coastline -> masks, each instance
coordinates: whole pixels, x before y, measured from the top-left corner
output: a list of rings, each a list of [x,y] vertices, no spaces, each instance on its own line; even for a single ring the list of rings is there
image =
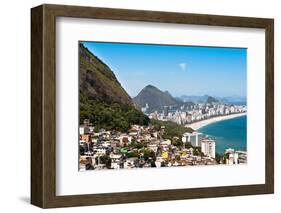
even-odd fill
[[[196,131],[197,130],[203,127],[213,123],[234,118],[247,115],[247,113],[245,112],[241,113],[227,115],[215,117],[200,121],[198,121],[194,123],[185,125],[187,127],[189,127]]]

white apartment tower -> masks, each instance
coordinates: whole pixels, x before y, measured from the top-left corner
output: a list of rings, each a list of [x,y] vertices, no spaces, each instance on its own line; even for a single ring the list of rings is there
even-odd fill
[[[214,140],[207,138],[206,138],[202,140],[201,145],[201,151],[206,155],[210,157],[215,158],[215,152],[216,154],[215,150],[216,144]]]

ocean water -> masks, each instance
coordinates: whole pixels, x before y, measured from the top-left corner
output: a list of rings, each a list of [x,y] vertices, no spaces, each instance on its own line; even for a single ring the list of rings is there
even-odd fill
[[[232,149],[246,151],[247,149],[247,116],[240,116],[242,117],[237,117],[232,119],[221,121],[214,123],[210,124],[199,129],[197,131],[209,136],[211,138],[215,139],[216,141],[216,152],[220,154],[224,153],[225,149],[230,148],[234,148]]]

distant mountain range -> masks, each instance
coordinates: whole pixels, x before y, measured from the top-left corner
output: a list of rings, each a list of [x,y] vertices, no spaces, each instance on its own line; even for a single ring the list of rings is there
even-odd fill
[[[220,102],[217,100],[217,99],[211,96],[208,96],[206,102],[207,103],[211,103],[209,104],[214,103]]]
[[[208,95],[198,96],[192,96],[182,95],[182,96],[178,98],[185,102],[202,103],[211,102],[209,101],[218,102],[229,104],[246,104],[246,97],[241,96],[237,96],[219,97],[213,97]],[[211,100],[210,97],[214,98],[216,100]]]
[[[146,106],[147,103],[149,107],[149,111],[160,110],[161,110],[166,106],[172,107],[176,109],[182,106],[189,106],[199,102],[202,103],[213,103],[218,102],[220,101],[215,98],[207,95],[203,96],[190,96],[174,97],[167,91],[162,91],[156,87],[152,85],[147,85],[147,86],[143,88],[135,98],[133,98],[135,104],[141,108]]]
[[[142,89],[137,96],[133,98],[134,103],[140,108],[145,107],[147,103],[148,104],[150,113],[151,112],[157,110],[163,110],[164,106],[168,106],[177,109],[182,106],[188,106],[200,103],[219,103],[217,102],[228,104],[246,104],[246,97],[237,96],[221,97],[214,97],[209,95],[197,96],[192,96],[184,95],[180,97],[174,97],[167,91],[162,91],[158,88],[152,85],[148,85]]]
[[[231,96],[220,98],[218,98],[221,102],[231,104],[246,104],[247,100],[245,96],[240,96],[234,95],[236,96]]]

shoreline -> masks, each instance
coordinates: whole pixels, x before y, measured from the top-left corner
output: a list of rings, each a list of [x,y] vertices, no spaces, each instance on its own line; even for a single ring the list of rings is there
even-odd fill
[[[185,125],[185,127],[189,127],[196,131],[201,128],[210,124],[218,122],[225,120],[227,120],[238,117],[243,116],[248,114],[245,112],[242,113],[232,114],[228,115],[220,116],[207,119],[195,122],[194,123]]]

